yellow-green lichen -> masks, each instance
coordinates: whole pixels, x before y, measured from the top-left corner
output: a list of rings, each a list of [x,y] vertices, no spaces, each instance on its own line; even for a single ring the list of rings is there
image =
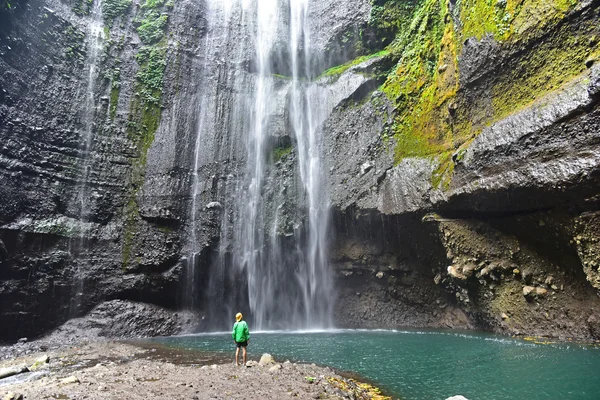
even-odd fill
[[[535,32],[544,27],[560,20],[577,4],[577,0],[553,0],[549,1],[537,0],[461,0],[456,4],[460,9],[460,18],[462,25],[462,35],[465,39],[471,37],[482,38],[486,35],[492,35],[498,41],[513,39],[518,40],[523,39],[524,35]]]
[[[544,42],[533,48],[517,63],[499,79],[492,89],[492,100],[494,120],[498,120],[519,110],[548,93],[559,88],[586,70],[585,61],[589,58],[599,55],[600,51],[591,46],[588,40],[588,35],[583,32],[575,33],[568,31],[558,35],[560,40]]]

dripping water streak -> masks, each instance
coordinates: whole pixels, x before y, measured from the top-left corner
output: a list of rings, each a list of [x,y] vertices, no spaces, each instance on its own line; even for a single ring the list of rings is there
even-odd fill
[[[333,291],[327,257],[328,206],[325,194],[322,190],[324,184],[321,173],[321,153],[319,124],[326,118],[320,114],[326,101],[326,93],[323,88],[302,78],[311,78],[311,49],[308,21],[308,0],[291,0],[291,46],[293,78],[290,111],[294,133],[297,139],[300,176],[307,199],[308,218],[307,237],[307,248],[298,250],[308,255],[296,276],[303,290],[306,325],[311,328],[324,328],[331,327],[331,312]]]
[[[228,23],[232,15],[232,0],[209,0],[207,4],[207,11],[208,31],[204,40],[204,58],[202,69],[206,82],[201,86],[203,91],[199,103],[199,115],[194,150],[194,164],[192,174],[192,193],[191,200],[190,241],[191,245],[190,258],[187,264],[185,295],[185,301],[184,306],[189,309],[197,309],[196,298],[197,274],[199,253],[202,248],[199,235],[202,229],[200,218],[198,218],[198,198],[205,188],[206,182],[202,182],[199,172],[203,165],[210,161],[204,147],[207,141],[207,133],[215,124],[215,119],[217,105],[214,101],[216,97],[216,84],[213,80],[211,74],[215,73],[215,60],[218,56],[219,38],[220,30],[215,26],[217,21],[221,21],[227,31]]]
[[[92,164],[93,160],[92,149],[95,127],[94,120],[97,108],[95,92],[98,75],[98,56],[102,48],[103,34],[103,26],[101,6],[101,0],[96,0],[92,5],[89,17],[87,36],[87,55],[86,64],[88,68],[84,107],[82,111],[83,134],[80,148],[82,156],[79,162],[77,183],[75,205],[79,221],[79,227],[76,238],[70,237],[68,246],[70,254],[73,260],[73,253],[77,253],[78,260],[74,260],[77,266],[74,278],[74,295],[72,299],[69,312],[71,317],[77,316],[80,312],[81,300],[84,294],[84,283],[82,267],[86,267],[88,263],[81,259],[81,254],[85,257],[90,257],[85,250],[87,240],[90,233],[88,224],[92,207],[88,185],[90,179],[92,175]]]

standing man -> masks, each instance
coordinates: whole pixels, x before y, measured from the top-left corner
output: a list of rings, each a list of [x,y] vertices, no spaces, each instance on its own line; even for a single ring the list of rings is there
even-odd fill
[[[237,347],[235,357],[236,365],[239,366],[238,360],[240,347],[244,348],[243,349],[243,365],[247,364],[246,363],[247,353],[246,349],[250,336],[248,326],[246,322],[242,320],[243,316],[241,313],[236,313],[236,321],[233,326],[233,330],[232,335],[234,342]]]

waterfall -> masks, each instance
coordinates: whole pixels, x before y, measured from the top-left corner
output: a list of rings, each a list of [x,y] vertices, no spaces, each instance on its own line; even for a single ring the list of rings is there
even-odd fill
[[[191,258],[188,262],[186,297],[196,298],[193,293],[202,292],[198,306],[215,321],[212,327],[223,327],[237,311],[243,311],[255,329],[314,329],[331,327],[333,291],[327,257],[328,207],[326,186],[321,173],[320,123],[324,120],[321,102],[326,101],[324,90],[312,81],[310,39],[308,19],[308,0],[252,0],[221,2],[215,1],[207,12],[209,29],[205,38],[206,68],[220,71],[218,80],[205,75],[199,100],[199,126],[197,132],[192,185],[190,249]],[[206,249],[207,241],[200,229],[205,204],[217,200],[223,203],[218,255],[215,259],[199,262],[198,252]],[[205,186],[212,184],[200,166],[221,165],[223,159],[239,161],[240,167],[209,167],[216,180],[229,173],[236,176],[235,185],[220,187],[211,199]],[[285,171],[277,170],[272,153],[283,137],[289,138],[292,147]],[[215,36],[227,51],[227,62],[212,64]],[[248,42],[226,42],[223,34],[236,19],[237,38],[248,36]],[[222,148],[218,132],[224,132],[229,138],[229,148]],[[215,19],[232,18],[226,26],[216,23]],[[284,182],[280,178],[286,173],[293,176]],[[222,88],[213,92],[213,84]],[[221,106],[226,101],[232,103],[226,107]],[[221,3],[221,12],[214,12]]]
[[[75,193],[70,205],[81,223],[89,222],[91,211],[93,205],[88,185],[92,175],[92,147],[95,131],[95,125],[94,120],[96,115],[97,107],[95,90],[98,77],[98,57],[102,49],[103,37],[103,25],[101,5],[101,0],[95,0],[92,5],[87,26],[86,42],[87,52],[86,64],[87,68],[87,73],[83,107],[81,111],[82,134],[80,140],[79,148],[81,156],[78,161]],[[84,284],[82,276],[82,268],[88,263],[79,257],[74,278],[73,295],[69,312],[71,317],[77,316],[83,294]],[[76,253],[80,256],[85,253],[86,241],[86,234],[80,231],[77,237],[70,237],[68,245],[70,254]],[[80,230],[84,225],[80,224]]]

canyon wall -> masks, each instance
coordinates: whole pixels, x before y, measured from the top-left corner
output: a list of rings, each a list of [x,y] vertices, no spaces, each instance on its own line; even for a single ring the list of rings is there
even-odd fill
[[[314,60],[312,81],[328,92],[330,112],[320,128],[330,216],[329,258],[335,281],[334,325],[342,327],[433,327],[483,329],[502,333],[600,339],[600,241],[600,110],[600,2],[478,1],[364,1],[311,2],[309,13]],[[242,127],[250,121],[238,120],[233,99],[250,98],[256,83],[255,44],[243,19],[229,25],[207,1],[19,0],[0,10],[0,315],[3,340],[39,335],[111,299],[150,303],[173,310],[192,307],[201,317],[196,329],[211,329],[208,320],[229,309],[207,310],[208,298],[245,297],[247,293],[229,293],[236,279],[231,239],[235,236],[236,202],[248,156]],[[298,146],[283,104],[269,130],[264,198],[284,204],[275,235],[291,247],[306,218],[298,175]],[[283,94],[289,88],[290,58],[282,44],[272,66],[274,84]]]

